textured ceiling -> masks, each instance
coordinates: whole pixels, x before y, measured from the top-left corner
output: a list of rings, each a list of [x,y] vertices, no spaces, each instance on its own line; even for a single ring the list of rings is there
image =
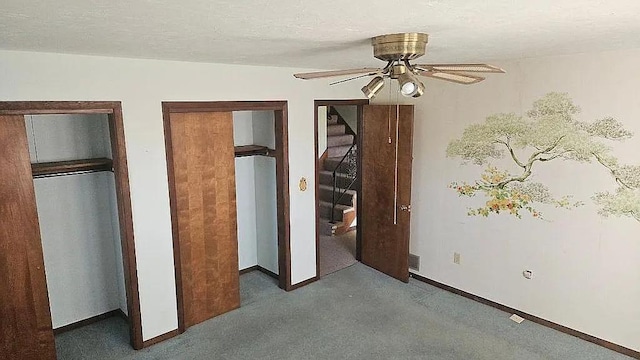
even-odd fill
[[[0,48],[6,49],[192,61],[330,69],[382,65],[373,58],[369,38],[380,34],[402,32],[425,32],[431,35],[427,53],[420,62],[471,62],[629,48],[640,48],[640,0],[506,0],[478,1],[471,0],[425,1],[326,0],[320,1],[172,0],[2,0],[0,16]]]

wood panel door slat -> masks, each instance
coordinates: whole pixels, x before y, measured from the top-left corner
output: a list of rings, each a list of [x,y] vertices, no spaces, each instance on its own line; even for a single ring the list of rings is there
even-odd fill
[[[235,160],[233,138],[233,120],[231,112],[198,112],[194,113],[174,113],[170,114],[172,154],[175,184],[178,236],[181,272],[183,307],[185,328],[239,307],[240,305],[235,186]]]
[[[16,114],[16,116],[0,116],[0,168],[2,172],[0,179],[0,332],[0,359],[55,359],[55,349],[49,304],[39,226],[24,117]]]

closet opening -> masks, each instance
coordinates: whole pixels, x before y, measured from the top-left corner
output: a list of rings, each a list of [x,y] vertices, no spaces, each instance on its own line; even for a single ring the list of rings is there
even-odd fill
[[[257,294],[249,283],[260,282],[263,286],[292,290],[290,273],[287,105],[286,101],[242,102],[164,102],[163,106],[175,260],[179,332],[183,332],[191,326],[237,308]]]
[[[42,343],[47,342],[62,357],[74,355],[74,341],[87,341],[87,333],[94,334],[90,340],[97,343],[118,341],[129,342],[135,350],[143,347],[130,199],[121,106],[119,102],[0,102],[0,132],[11,123],[22,123],[23,130],[13,130],[17,141],[3,144],[3,149],[31,171],[24,172],[20,185],[26,195],[24,206],[33,208],[29,222],[34,229],[22,229],[30,234],[23,250],[11,249],[28,252],[24,262],[23,272],[32,278],[30,296],[22,300],[22,306],[30,308],[35,326],[27,331]],[[3,246],[15,245],[3,243],[12,240],[2,238]]]
[[[241,302],[249,301],[255,294],[244,283],[252,281],[260,281],[266,284],[273,280],[276,287],[278,283],[278,236],[277,185],[275,147],[276,149],[274,115],[274,111],[233,111],[233,130],[235,165],[238,259],[240,277]],[[241,276],[257,270],[270,278],[254,274]]]

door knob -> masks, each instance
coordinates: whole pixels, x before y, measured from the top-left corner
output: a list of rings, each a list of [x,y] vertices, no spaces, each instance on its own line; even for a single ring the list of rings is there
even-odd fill
[[[400,205],[400,210],[403,211],[411,212],[411,205]]]

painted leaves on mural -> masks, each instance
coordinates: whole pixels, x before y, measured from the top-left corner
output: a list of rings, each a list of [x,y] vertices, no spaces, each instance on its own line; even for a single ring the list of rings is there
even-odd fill
[[[612,173],[619,185],[614,193],[608,192],[600,192],[595,194],[592,198],[600,207],[599,214],[606,217],[610,215],[621,216],[629,216],[640,222],[640,166],[625,166],[612,170]],[[624,177],[622,168],[633,168],[634,172],[628,177]]]
[[[620,165],[606,141],[622,141],[630,138],[634,135],[624,128],[622,124],[613,118],[606,118],[590,122],[579,121],[575,118],[580,110],[565,93],[548,93],[542,99],[535,101],[531,110],[524,116],[508,113],[495,114],[487,117],[484,123],[471,125],[464,130],[461,138],[451,141],[447,149],[447,156],[460,158],[464,162],[486,167],[475,183],[453,182],[448,186],[462,196],[473,197],[481,193],[487,200],[484,206],[469,210],[468,215],[472,216],[505,213],[521,218],[525,212],[536,218],[543,218],[538,208],[542,203],[560,208],[571,209],[585,204],[580,201],[574,201],[571,195],[555,196],[545,184],[531,181],[531,175],[551,161],[565,160],[596,164],[609,172],[617,187],[616,192],[598,192],[591,198],[600,208],[599,213],[604,216],[629,216],[640,222],[640,166]],[[505,159],[512,163],[515,172],[500,169],[492,164],[492,160]]]

